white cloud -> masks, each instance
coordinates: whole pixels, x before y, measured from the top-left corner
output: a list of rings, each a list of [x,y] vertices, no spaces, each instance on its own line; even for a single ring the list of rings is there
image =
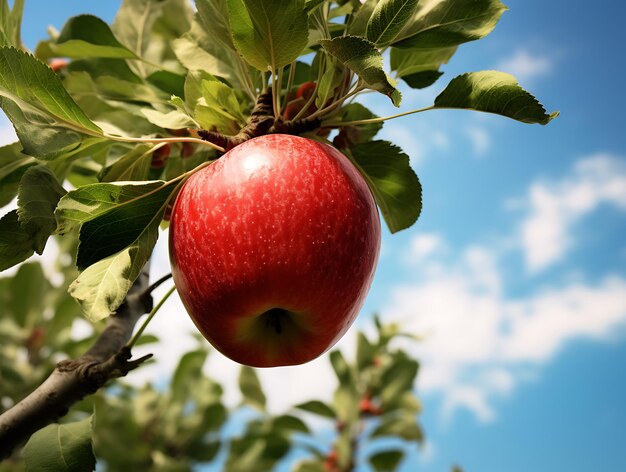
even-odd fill
[[[622,210],[626,210],[626,163],[618,158],[608,155],[598,154],[577,162],[571,174],[558,181],[539,182],[532,185],[528,193],[529,210],[521,228],[521,243],[524,249],[527,268],[532,272],[539,271],[560,260],[574,244],[570,230],[575,223],[604,203],[612,204]]]
[[[462,252],[457,261],[448,265],[445,271],[423,271],[421,280],[398,287],[393,291],[390,306],[383,311],[383,320],[398,320],[408,331],[425,336],[424,342],[409,347],[422,362],[419,384],[422,391],[442,395],[444,402],[443,414],[449,416],[459,408],[471,409],[480,421],[491,421],[496,417],[492,400],[508,396],[517,384],[527,379],[528,369],[536,370],[551,360],[571,341],[577,339],[608,339],[617,327],[626,326],[626,279],[616,276],[608,276],[598,284],[571,282],[564,286],[534,292],[523,298],[508,297],[499,262],[499,256],[486,248],[472,247]]]
[[[410,243],[410,249],[411,259],[416,260],[423,260],[435,254],[443,248],[443,242],[440,235],[432,233],[421,233],[413,238]]]
[[[471,143],[474,154],[480,157],[485,155],[490,148],[491,144],[491,140],[490,136],[487,131],[484,127],[472,126],[466,128],[465,132]]]
[[[518,49],[512,56],[500,62],[496,67],[496,69],[513,74],[518,80],[522,82],[531,80],[537,77],[543,76],[549,73],[553,67],[553,61],[546,56],[531,53],[525,49]]]

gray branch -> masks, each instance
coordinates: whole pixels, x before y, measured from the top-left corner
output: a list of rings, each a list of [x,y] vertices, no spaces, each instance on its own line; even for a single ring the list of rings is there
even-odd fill
[[[78,359],[61,361],[50,376],[33,392],[0,416],[0,460],[10,456],[14,449],[28,440],[33,433],[64,416],[73,405],[85,397],[94,393],[112,379],[124,376],[151,356],[147,356],[131,361],[131,350],[126,347],[135,325],[141,316],[151,310],[153,301],[149,288],[147,264],[129,292],[124,302],[113,316],[109,317],[106,327],[88,351]]]

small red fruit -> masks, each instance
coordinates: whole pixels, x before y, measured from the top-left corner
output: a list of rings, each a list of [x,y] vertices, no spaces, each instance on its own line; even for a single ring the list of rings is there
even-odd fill
[[[331,450],[324,460],[324,470],[327,472],[339,472],[338,463],[338,454],[336,450]]]
[[[184,159],[188,158],[194,155],[196,150],[196,146],[192,143],[188,142],[184,142],[182,143],[181,154],[181,158]]]
[[[341,338],[355,319],[368,291],[375,269],[380,243],[380,222],[373,197],[363,177],[344,155],[331,146],[292,135],[271,134],[250,140],[234,148],[212,164],[191,176],[179,193],[172,214],[169,238],[172,272],[181,300],[201,333],[223,354],[239,363],[260,367],[301,364],[319,356]]]
[[[297,90],[296,95],[299,98],[303,98],[305,102],[309,100],[313,94],[315,90],[316,86],[316,82],[309,81],[301,84]]]
[[[164,167],[168,160],[171,152],[171,148],[169,144],[165,144],[165,145],[159,148],[153,152],[152,156],[151,167],[155,169],[159,169]]]
[[[288,105],[287,106],[284,113],[284,119],[288,121],[294,119],[298,114],[303,107],[304,106],[304,102],[302,101],[298,101],[300,102],[295,102]]]
[[[69,62],[67,59],[59,58],[55,58],[51,60],[50,60],[49,64],[48,64],[51,69],[56,72],[66,68],[69,64]]]

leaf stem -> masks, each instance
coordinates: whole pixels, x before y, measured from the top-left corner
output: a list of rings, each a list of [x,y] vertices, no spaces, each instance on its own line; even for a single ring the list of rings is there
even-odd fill
[[[307,118],[313,119],[325,114],[333,110],[339,106],[348,99],[362,91],[363,87],[359,85],[352,92],[348,93],[341,98],[335,101],[329,105],[325,107],[320,109],[313,113]]]
[[[168,291],[159,302],[151,311],[146,319],[139,329],[131,339],[127,345],[130,350],[135,344],[143,333],[147,326],[153,318],[158,311],[176,289],[175,284]]]
[[[280,117],[281,111],[281,93],[284,68],[281,67],[278,71],[276,75],[276,83],[273,84],[273,92],[275,89],[275,97],[274,118],[277,119]]]
[[[146,289],[144,293],[150,293],[160,286],[163,283],[168,280],[172,277],[172,273],[170,273],[165,275],[153,283]]]
[[[296,63],[296,61],[293,61],[290,65],[289,73],[288,78],[285,94],[285,102],[282,108],[281,109],[281,114],[284,108],[285,109],[289,102],[289,95],[291,87],[292,87],[295,75]]]
[[[213,143],[198,138],[188,137],[159,138],[138,138],[122,136],[118,136],[103,134],[104,138],[114,141],[123,142],[146,143],[152,143],[156,144],[163,143],[173,143],[186,142],[204,145],[208,146],[222,153],[226,151],[221,147]]]
[[[336,127],[349,126],[369,124],[380,123],[389,120],[405,116],[435,109],[435,106],[426,107],[405,112],[398,114],[385,117],[374,118],[370,119],[359,120],[344,122],[322,122],[322,126],[327,127]]]

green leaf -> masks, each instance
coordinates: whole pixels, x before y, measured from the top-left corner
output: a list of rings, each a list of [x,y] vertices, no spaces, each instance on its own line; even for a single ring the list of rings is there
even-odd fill
[[[196,4],[198,11],[199,18],[208,36],[218,42],[223,46],[235,52],[235,47],[232,41],[230,30],[227,4],[227,0],[196,0]]]
[[[152,0],[123,0],[112,25],[112,30],[118,40],[139,57],[143,56],[150,43],[151,38],[150,34],[154,25],[162,11],[165,2]],[[154,35],[151,40],[155,40]]]
[[[310,14],[316,9],[316,8],[322,4],[326,0],[305,0],[305,9],[309,15]]]
[[[54,174],[46,166],[40,165],[28,169],[22,178],[19,189],[18,198],[18,217],[23,228],[31,236],[33,243],[33,248],[38,254],[42,254],[48,238],[56,229],[56,221],[53,213],[59,201],[67,192],[61,185]]]
[[[246,117],[244,116],[237,98],[233,89],[225,84],[216,80],[203,80],[201,84],[202,95],[205,100],[205,105],[214,112],[221,117],[222,120],[237,121],[239,126],[243,126],[246,121]]]
[[[320,460],[315,461],[305,461],[297,463],[294,467],[293,472],[327,472],[328,469],[325,468],[324,463]]]
[[[349,23],[348,34],[354,36],[360,36],[365,37],[367,33],[366,32],[370,19],[379,1],[380,0],[366,0],[359,8],[353,16],[353,20]]]
[[[170,98],[169,95],[153,86],[148,84],[140,84],[111,76],[102,76],[93,78],[86,72],[70,72],[65,80],[65,85],[71,94],[78,95],[82,98],[86,96],[91,95],[103,101],[114,101],[143,102],[146,104],[166,104]]]
[[[26,155],[21,152],[22,147],[19,142],[0,147],[0,207],[9,203],[17,194],[21,179],[26,170],[37,164],[37,161],[32,157]]]
[[[408,22],[412,19],[418,4],[418,0],[381,0],[376,6],[369,20],[366,31],[367,39],[379,47],[385,46],[391,43]]]
[[[154,146],[146,144],[139,144],[126,153],[114,163],[107,167],[103,168],[99,175],[99,180],[103,182],[128,181],[145,181],[148,177],[152,156],[152,149]]]
[[[430,2],[422,2],[413,18],[400,33],[397,37],[394,46],[404,48],[428,48],[456,46],[463,43],[479,39],[489,34],[495,27],[500,17],[507,8],[500,0],[434,0]]]
[[[296,60],[308,44],[308,17],[303,0],[227,0],[231,31],[234,44],[241,55],[249,64],[261,71],[276,70]]]
[[[417,176],[409,165],[409,157],[398,147],[387,141],[371,141],[354,146],[350,150],[351,157],[366,179],[391,233],[396,232],[409,227],[416,222],[422,209],[421,193],[421,185]]]
[[[24,8],[24,0],[14,0],[12,10],[10,10],[7,0],[2,0],[2,3],[0,13],[0,46],[11,46],[19,48],[22,44],[20,34],[22,17]]]
[[[54,471],[77,472],[95,471],[96,460],[93,452],[92,439],[92,430],[93,416],[79,422],[64,424],[52,424],[34,433],[24,448],[23,454],[25,459],[27,472]]]
[[[147,196],[151,197],[164,187],[165,181],[151,181],[147,182],[127,183],[129,182],[91,184],[71,191],[60,200],[55,213],[58,223],[57,230],[58,234],[64,234],[75,229],[86,222],[104,215],[126,204],[132,205]]]
[[[421,428],[417,423],[413,417],[403,415],[389,418],[384,418],[378,426],[371,432],[370,437],[373,438],[388,436],[399,437],[408,441],[415,441],[419,443],[423,442],[424,438],[423,432]]]
[[[180,38],[173,41],[172,46],[178,60],[190,71],[202,71],[212,75],[221,77],[227,80],[235,86],[237,83],[237,73],[235,66],[239,60],[235,56],[229,49],[225,48],[208,36],[201,23],[194,21],[191,30]]]
[[[144,230],[158,215],[162,213],[170,196],[174,190],[175,184],[163,184],[151,192],[131,200],[127,200],[103,212],[99,207],[96,211],[100,215],[82,223],[79,236],[80,242],[77,255],[76,264],[79,270],[83,270],[93,264],[125,248],[138,238]],[[102,201],[101,199],[111,195],[107,190],[96,191],[95,205]],[[108,187],[112,184],[93,184]],[[104,206],[108,206],[109,202],[104,202]]]
[[[386,450],[371,455],[368,459],[369,462],[376,472],[384,472],[395,471],[404,456],[404,452],[401,450]]]
[[[376,348],[367,338],[363,332],[359,332],[357,336],[357,349],[356,354],[357,366],[360,372],[367,367],[371,367],[374,358],[376,354]]]
[[[149,108],[143,108],[141,111],[150,122],[155,125],[165,129],[180,129],[188,127],[193,127],[197,124],[186,114],[177,109],[165,113]]]
[[[274,419],[272,426],[272,430],[286,433],[287,434],[294,432],[309,433],[309,429],[306,425],[300,418],[290,415],[280,415]]]
[[[240,371],[239,380],[239,387],[243,396],[244,401],[253,407],[263,411],[265,410],[266,400],[265,394],[263,392],[260,382],[254,369],[248,366],[242,366]]]
[[[383,386],[380,396],[384,408],[388,402],[392,402],[407,392],[411,392],[414,384],[418,369],[418,362],[411,359],[398,359],[382,375],[381,383]]]
[[[374,44],[364,38],[353,36],[341,36],[330,40],[321,40],[320,43],[325,50],[358,75],[363,82],[370,88],[386,95],[390,98],[395,106],[399,106],[401,101],[401,94],[395,87],[395,81],[386,74],[383,69],[383,59],[381,54],[376,48]]]
[[[90,132],[97,135],[102,134],[101,129],[91,121],[73,100],[64,88],[59,77],[48,67],[34,58],[33,56],[13,48],[0,48],[0,96],[7,98],[20,107],[24,112],[31,111],[46,115],[53,119],[53,125],[63,126],[82,132]]]
[[[0,97],[0,106],[12,122],[24,153],[38,158],[42,160],[50,160],[55,159],[67,152],[77,149],[81,144],[83,138],[80,134],[65,128],[44,112],[40,112],[33,110],[23,110],[14,102],[6,98]]]
[[[416,395],[411,391],[406,391],[406,392],[389,401],[384,404],[386,412],[397,410],[402,410],[404,414],[409,414],[416,415],[422,411],[422,406],[420,401]]]
[[[55,55],[64,57],[77,58],[115,58],[136,59],[137,55],[128,49],[118,41],[109,27],[103,20],[91,15],[81,15],[68,19],[55,43],[50,44],[50,48]]]
[[[64,233],[81,225],[79,253],[76,264],[81,268],[87,267],[69,287],[70,294],[79,301],[86,316],[93,321],[105,318],[117,309],[150,256],[157,239],[159,225],[168,199],[175,187],[174,183],[156,182],[128,183],[87,185],[68,193],[59,203],[56,214],[59,232]]]
[[[396,71],[397,77],[401,78],[412,88],[419,89],[427,87],[433,84],[442,74],[439,70],[442,64],[446,64],[456,51],[457,47],[451,47],[426,49],[417,49],[409,50],[405,49],[391,48],[390,57],[391,68]]]
[[[514,76],[498,71],[483,71],[479,72],[467,73],[453,79],[445,89],[435,100],[434,108],[455,108],[475,110],[502,115],[526,123],[536,123],[544,125],[559,115],[559,111],[547,114],[545,109],[534,96],[520,87]]]
[[[336,419],[336,413],[330,406],[323,402],[318,400],[313,400],[295,406],[295,408],[327,418],[332,419]]]
[[[202,369],[209,353],[205,350],[190,351],[183,355],[177,367],[171,382],[170,387],[174,401],[184,404],[198,379],[203,376]]]
[[[354,383],[354,377],[352,369],[345,359],[341,351],[336,350],[331,352],[329,356],[331,364],[340,383],[340,385],[350,385]]]
[[[0,220],[0,271],[4,270],[17,264],[27,259],[34,253],[33,244],[30,234],[19,223],[17,211],[15,210],[3,216]]]
[[[338,419],[344,422],[351,423],[357,421],[359,414],[359,407],[360,395],[356,389],[356,384],[344,384],[339,386],[334,393],[333,398],[333,405]]]
[[[338,135],[334,141],[335,145],[343,149],[351,147],[356,144],[365,143],[371,141],[374,136],[382,129],[383,123],[378,122],[374,123],[370,123],[342,126]],[[341,109],[341,122],[346,122],[366,120],[377,118],[377,116],[364,106],[359,103],[351,103]]]
[[[317,87],[317,96],[315,102],[316,107],[320,109],[324,107],[330,98],[332,98],[335,92],[335,88],[340,86],[344,78],[344,72],[343,68],[337,66],[336,61],[326,61],[326,69]]]
[[[103,319],[114,313],[124,300],[135,280],[150,257],[158,236],[159,223],[162,218],[163,210],[161,210],[131,244],[122,250],[90,266],[80,274],[78,278],[70,285],[68,291],[79,303],[86,317],[93,322]]]
[[[49,301],[46,295],[52,288],[43,271],[41,264],[34,262],[30,262],[21,265],[14,276],[10,278],[9,291],[9,298],[3,301],[3,309],[13,316],[12,318],[19,326],[31,331],[36,325],[42,321],[42,313],[47,307]]]

